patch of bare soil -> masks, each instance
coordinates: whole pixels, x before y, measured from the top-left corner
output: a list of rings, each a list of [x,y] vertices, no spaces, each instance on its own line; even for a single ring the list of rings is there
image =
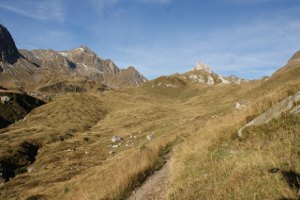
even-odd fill
[[[169,183],[169,175],[170,163],[170,159],[167,159],[165,164],[160,170],[156,171],[153,175],[149,176],[147,180],[140,186],[142,187],[137,188],[133,191],[131,196],[127,199],[130,200],[163,200],[167,199],[167,194]]]

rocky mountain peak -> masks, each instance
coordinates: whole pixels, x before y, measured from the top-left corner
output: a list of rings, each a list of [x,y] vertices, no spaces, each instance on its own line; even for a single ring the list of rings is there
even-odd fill
[[[197,62],[199,63],[196,63],[195,67],[194,65],[193,71],[202,71],[212,74],[210,73],[214,73],[213,72],[210,65],[206,64],[202,62]]]
[[[300,51],[297,51],[292,57],[289,61],[300,61]]]
[[[226,77],[219,74],[214,73],[211,66],[202,62],[198,62],[193,68],[192,71],[190,71],[184,74],[186,80],[190,80],[195,83],[212,85],[221,84],[229,84],[233,83],[235,84],[239,84],[244,83],[249,81],[235,76],[230,76]]]
[[[20,56],[20,54],[11,35],[7,29],[7,28],[0,24],[0,62],[9,63],[9,64],[13,64],[17,61]]]
[[[127,70],[134,71],[138,71],[134,68],[136,67],[130,66],[129,67],[128,65]]]
[[[80,45],[78,49],[82,50],[86,52],[92,52],[92,51],[88,46],[84,45]]]

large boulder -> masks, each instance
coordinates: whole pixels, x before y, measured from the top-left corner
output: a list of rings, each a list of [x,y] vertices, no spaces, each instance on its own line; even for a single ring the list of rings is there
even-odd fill
[[[300,91],[299,91],[293,95],[288,97],[269,109],[265,112],[248,123],[245,126],[238,130],[238,136],[241,137],[243,136],[243,130],[247,127],[252,126],[256,126],[261,125],[267,123],[271,120],[275,118],[278,118],[282,113],[287,112],[292,114],[296,114],[300,113]]]

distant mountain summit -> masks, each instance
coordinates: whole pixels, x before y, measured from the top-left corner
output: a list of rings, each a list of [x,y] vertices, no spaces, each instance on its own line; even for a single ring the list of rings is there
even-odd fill
[[[237,77],[232,75],[233,76],[227,76],[229,77],[224,76],[214,73],[211,66],[202,62],[198,62],[192,69],[192,70],[183,74],[184,78],[184,79],[189,80],[195,83],[212,85],[219,84],[229,84],[233,83],[236,84],[240,84],[246,82],[248,82],[248,80]]]
[[[198,62],[197,64],[196,62],[195,68],[194,66],[193,71],[203,71],[209,73],[213,73],[213,72],[210,65],[206,64],[202,62]]]
[[[98,55],[85,45],[79,47],[71,50],[57,51],[50,49],[45,50],[41,49],[29,51],[24,49],[18,50],[15,45],[14,41],[7,29],[1,25],[0,40],[1,65],[0,66],[0,84],[4,86],[11,87],[23,88],[32,90],[70,78],[85,78],[108,86],[112,88],[121,88],[138,85],[146,81],[146,78],[135,69],[131,67],[127,69],[119,69],[117,65],[110,59],[101,59]]]
[[[0,62],[9,63],[9,64],[13,64],[20,58],[20,54],[17,48],[11,35],[7,29],[2,25],[0,23]]]

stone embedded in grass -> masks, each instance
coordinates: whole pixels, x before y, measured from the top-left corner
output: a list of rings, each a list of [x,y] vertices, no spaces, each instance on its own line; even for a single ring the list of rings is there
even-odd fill
[[[153,136],[153,134],[149,134],[151,135],[147,135],[146,137],[148,140],[152,140]]]
[[[241,107],[240,103],[236,103],[235,105],[235,109],[238,110],[242,109],[241,108]]]
[[[35,169],[32,165],[31,167],[27,167],[27,171],[28,173],[35,172],[37,171]]]
[[[113,143],[119,142],[123,140],[123,138],[119,136],[114,135],[113,137],[112,135],[112,139],[111,139]]]
[[[109,151],[110,156],[111,155],[115,153],[115,151]]]
[[[112,148],[118,148],[120,146],[116,145],[112,145]]]
[[[246,105],[243,105],[237,102],[235,105],[235,109],[238,110],[240,110],[246,107]]]
[[[1,96],[1,100],[2,104],[5,104],[11,100],[10,97],[6,96]]]
[[[284,113],[287,112],[291,114],[293,114],[295,111],[296,110],[300,109],[296,102],[300,102],[300,91],[298,91],[298,92],[284,99],[275,105],[270,108],[266,111],[260,115],[253,119],[248,123],[244,126],[238,130],[238,135],[241,139],[243,136],[243,130],[247,127],[252,126],[256,126],[268,123],[270,121],[279,117]]]

